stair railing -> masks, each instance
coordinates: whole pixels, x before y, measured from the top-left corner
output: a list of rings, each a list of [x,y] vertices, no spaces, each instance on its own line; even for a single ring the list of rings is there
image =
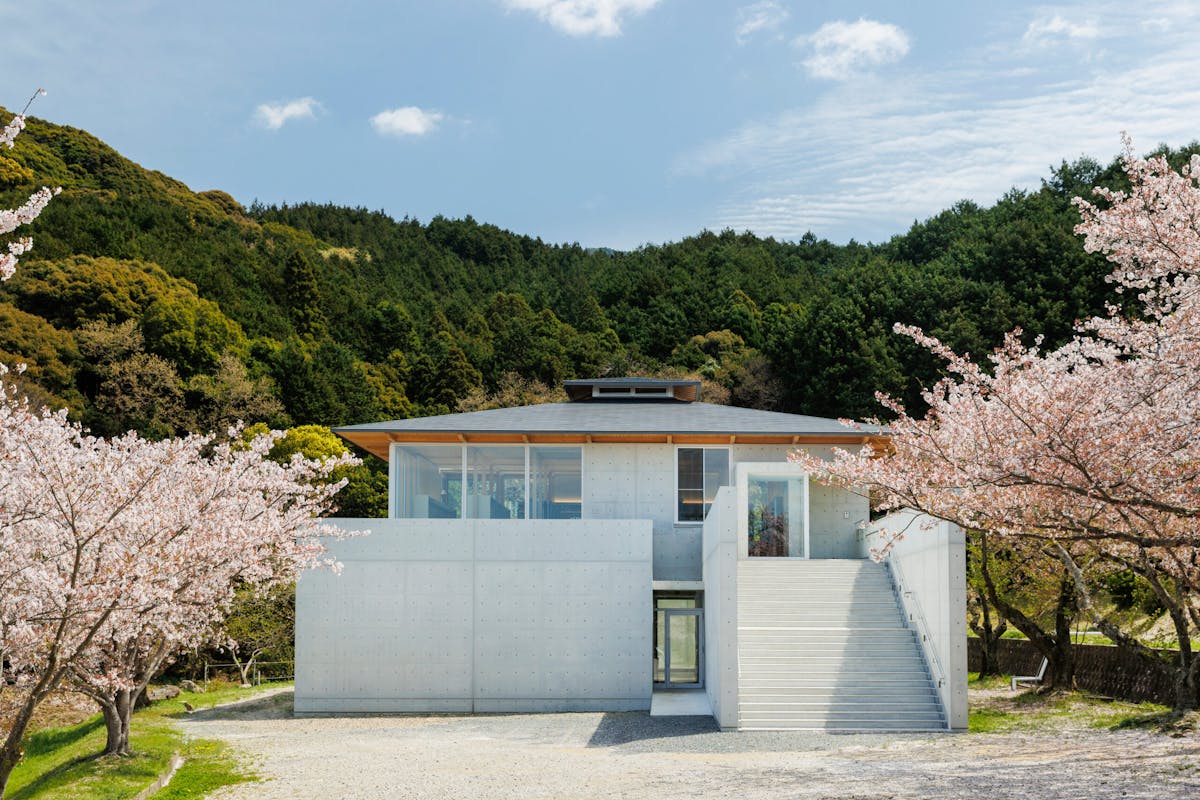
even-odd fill
[[[885,561],[894,589],[897,593],[906,618],[906,624],[917,632],[920,637],[921,649],[932,672],[938,691],[934,694],[944,719],[949,725],[949,713],[943,702],[940,690],[946,685],[947,675],[936,652],[928,623],[919,600],[914,592],[907,588],[907,583],[899,563],[889,556]]]

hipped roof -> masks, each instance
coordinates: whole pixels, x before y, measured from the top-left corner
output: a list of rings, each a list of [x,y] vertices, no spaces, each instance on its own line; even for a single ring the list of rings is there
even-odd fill
[[[339,435],[386,460],[390,442],[443,442],[518,443],[615,442],[699,444],[741,443],[842,444],[864,443],[882,436],[879,427],[867,425],[849,427],[833,419],[696,402],[632,399],[628,400],[577,401],[526,406],[345,426],[333,429]]]

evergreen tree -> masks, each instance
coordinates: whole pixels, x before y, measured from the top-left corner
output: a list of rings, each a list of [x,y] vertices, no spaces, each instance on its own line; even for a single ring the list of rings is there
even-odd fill
[[[324,337],[327,332],[327,323],[321,307],[321,297],[315,271],[307,257],[299,250],[295,250],[288,257],[284,268],[285,297],[292,321],[298,334],[304,338],[317,339]]]

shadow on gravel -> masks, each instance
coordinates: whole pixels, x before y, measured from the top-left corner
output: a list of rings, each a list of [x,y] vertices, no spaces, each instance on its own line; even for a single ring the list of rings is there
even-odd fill
[[[608,747],[655,739],[662,739],[713,733],[720,731],[713,718],[696,716],[662,717],[650,717],[647,712],[610,712],[604,714],[599,724],[588,741],[588,747]]]
[[[189,713],[185,711],[170,715],[174,718],[200,721],[219,720],[258,720],[291,719],[293,715],[293,705],[294,693],[291,689],[277,693],[207,709],[202,709]]]

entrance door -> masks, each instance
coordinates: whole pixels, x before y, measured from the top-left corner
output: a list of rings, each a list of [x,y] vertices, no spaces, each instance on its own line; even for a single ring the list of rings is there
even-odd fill
[[[655,684],[665,688],[682,687],[703,687],[703,608],[688,608],[664,607],[661,600],[656,610],[654,680]]]

